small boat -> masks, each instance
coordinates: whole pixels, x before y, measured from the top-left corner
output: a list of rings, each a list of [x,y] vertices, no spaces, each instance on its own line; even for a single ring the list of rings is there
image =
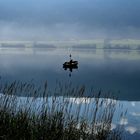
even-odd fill
[[[70,60],[69,62],[65,62],[63,65],[63,67],[72,68],[74,68],[78,66],[78,61],[76,61]]]

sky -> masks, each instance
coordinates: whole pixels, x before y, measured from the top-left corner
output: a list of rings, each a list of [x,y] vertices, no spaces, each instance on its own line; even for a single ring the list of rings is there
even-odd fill
[[[0,40],[53,40],[82,39],[105,38],[140,38],[140,0],[0,0]]]

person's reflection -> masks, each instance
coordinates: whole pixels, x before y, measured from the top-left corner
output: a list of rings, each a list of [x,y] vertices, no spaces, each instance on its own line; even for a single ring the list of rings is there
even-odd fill
[[[69,73],[69,77],[71,77],[71,73]]]

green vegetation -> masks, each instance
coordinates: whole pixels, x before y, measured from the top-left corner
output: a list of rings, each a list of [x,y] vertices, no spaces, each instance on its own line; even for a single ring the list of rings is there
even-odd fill
[[[71,86],[67,86],[63,87],[59,85],[59,89],[57,89],[53,92],[57,92],[69,93],[69,95],[74,92],[73,97],[67,96],[53,96],[49,97],[47,89],[47,83],[44,84],[43,89],[37,88],[32,84],[30,84],[19,82],[13,82],[13,83],[0,86],[0,90],[2,94],[0,96],[0,139],[3,140],[121,140],[122,133],[122,129],[119,127],[118,129],[112,130],[111,127],[116,105],[117,104],[116,100],[100,99],[101,92],[94,98],[84,98],[83,95],[85,91],[85,87],[77,88],[71,88]],[[25,92],[32,93],[33,97],[18,97],[12,94],[20,92],[24,93]],[[36,97],[42,92],[43,97]],[[79,94],[82,97],[78,98]],[[85,105],[83,108],[83,102]]]

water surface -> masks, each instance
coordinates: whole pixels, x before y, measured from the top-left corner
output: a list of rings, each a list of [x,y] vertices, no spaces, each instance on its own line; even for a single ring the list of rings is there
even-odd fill
[[[43,83],[47,80],[49,89],[53,89],[56,85],[57,81],[67,84],[71,82],[75,86],[80,86],[85,85],[87,89],[93,88],[96,93],[101,89],[104,95],[108,92],[113,93],[119,100],[140,101],[140,62],[139,64],[140,58],[140,52],[135,50],[131,51],[124,50],[90,49],[59,49],[61,48],[53,49],[46,49],[42,48],[40,49],[36,48],[34,49],[30,48],[22,49],[16,49],[12,48],[10,49],[0,49],[0,74],[2,78],[7,81],[11,81],[16,80],[25,81],[25,82],[33,80],[37,84]],[[63,63],[69,60],[69,56],[70,52],[72,54],[72,58],[79,62],[78,69],[73,69],[72,73],[68,70],[65,71],[63,68]]]
[[[87,89],[93,88],[93,91],[98,93],[101,89],[103,98],[106,93],[111,93],[118,98],[119,102],[124,106],[124,110],[128,110],[127,116],[119,122],[114,121],[112,125],[115,129],[116,124],[125,125],[125,132],[127,136],[127,139],[138,139],[140,135],[140,108],[139,110],[140,102],[140,51],[134,50],[130,50],[92,49],[85,49],[57,48],[53,49],[37,48],[27,48],[23,49],[11,48],[0,48],[0,74],[2,78],[0,82],[8,82],[16,80],[27,82],[31,81],[38,85],[43,84],[47,79],[49,90],[53,90],[57,85],[57,80],[63,84],[67,84],[72,83],[73,86],[80,86],[84,85]],[[63,69],[63,63],[69,60],[69,54],[72,54],[72,58],[79,62],[78,69],[74,69],[72,72]],[[87,92],[84,96],[89,96]],[[21,97],[26,95],[21,94]]]

